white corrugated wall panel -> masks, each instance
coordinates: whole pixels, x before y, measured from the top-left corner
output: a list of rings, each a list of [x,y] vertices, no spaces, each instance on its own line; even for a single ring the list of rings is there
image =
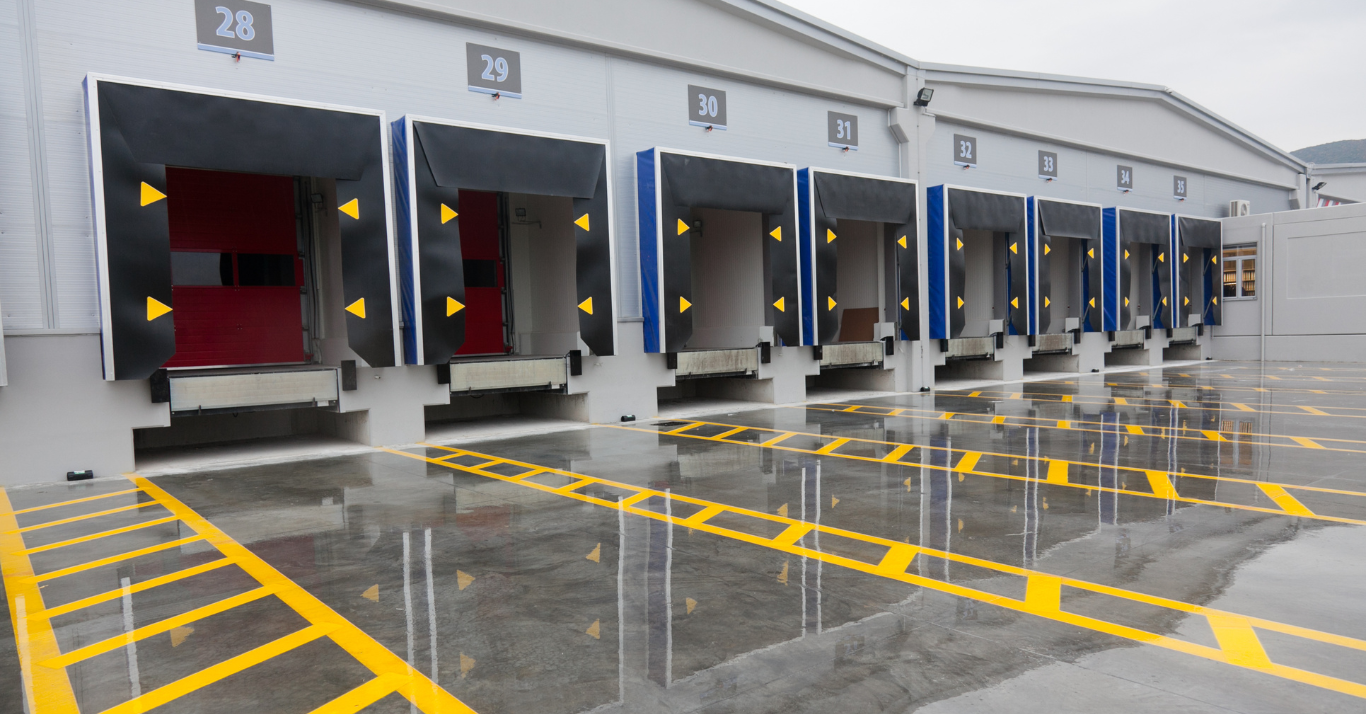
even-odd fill
[[[6,329],[42,328],[43,324],[32,176],[29,153],[26,96],[21,58],[17,3],[12,0],[0,0],[0,168],[0,250],[0,321]]]

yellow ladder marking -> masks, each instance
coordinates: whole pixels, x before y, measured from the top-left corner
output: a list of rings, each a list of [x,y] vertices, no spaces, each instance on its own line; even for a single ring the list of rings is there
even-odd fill
[[[955,413],[951,412],[945,412],[941,415],[940,419],[945,420],[951,420]]]
[[[173,516],[169,516],[115,529],[29,548],[22,552],[26,554],[30,554],[52,550],[109,536],[125,533],[179,520]]]
[[[702,425],[702,422],[693,422],[666,432],[668,434],[679,434]]]
[[[1206,617],[1220,647],[1230,664],[1256,669],[1269,669],[1273,666],[1264,648],[1247,618],[1224,614],[1208,613]]]
[[[130,475],[130,479],[188,526],[206,539],[235,564],[262,585],[270,589],[274,595],[315,627],[324,629],[330,639],[377,676],[392,675],[401,677],[405,683],[397,690],[425,714],[444,713],[475,714],[472,709],[417,671],[374,639],[184,504],[142,476]],[[565,497],[588,498],[580,494],[571,493]],[[535,465],[508,461],[532,468],[540,468]],[[454,468],[461,468],[453,464],[432,461]],[[521,485],[532,486],[532,482],[521,481]]]
[[[995,425],[1001,425],[1005,424],[1006,418],[1004,415],[998,415],[993,417],[991,423]]]
[[[1011,393],[1008,399],[1015,400],[1020,400],[1024,394],[1020,393]]]
[[[1313,407],[1307,406],[1299,406],[1299,408],[1310,414],[1322,416],[1332,416],[1332,415],[1319,409]]]
[[[579,481],[556,488],[553,492],[561,494],[567,493],[597,482],[596,479],[586,477]],[[477,469],[480,467],[473,467]]]
[[[711,505],[707,507],[687,518],[682,519],[682,523],[692,527],[703,524],[706,521],[726,510],[725,508],[719,505]]]
[[[1147,477],[1154,494],[1160,498],[1169,499],[1174,499],[1179,496],[1173,486],[1167,473],[1162,471],[1151,470],[1146,472]]]
[[[858,411],[861,407],[860,405],[855,405],[844,409],[841,411],[848,412],[854,412]]]
[[[219,559],[156,578],[131,584],[128,593],[133,594],[232,564],[228,559]],[[107,601],[119,599],[125,591],[120,588],[28,615],[32,619],[49,619]]]
[[[1228,440],[1217,431],[1210,430],[1200,431],[1208,440],[1219,442],[1227,442]]]
[[[953,470],[960,472],[971,472],[983,455],[982,453],[970,451],[965,453]]]
[[[808,523],[797,523],[790,526],[777,536],[772,539],[772,545],[776,547],[784,547],[793,545],[813,529],[816,525]]]
[[[1293,436],[1289,438],[1300,445],[1308,448],[1323,449],[1324,447],[1311,439],[1303,437],[1295,437]]]
[[[815,453],[819,455],[824,455],[829,454],[845,444],[849,443],[850,439],[846,438],[838,438],[816,450]]]
[[[203,540],[202,536],[196,535],[177,540],[143,548],[65,568],[36,575],[31,579],[35,582],[42,582],[131,559],[145,555],[181,547],[183,545]]]
[[[977,397],[981,395],[981,391],[975,391],[970,393],[968,396],[971,397]]]
[[[1063,429],[1071,429],[1071,421],[1061,420],[1057,422],[1056,428]]]
[[[903,444],[903,445],[898,446],[880,460],[886,462],[898,462],[906,454],[913,450],[915,446]]]
[[[771,446],[777,444],[782,441],[795,435],[793,432],[786,432],[785,433],[781,433],[774,437],[766,441],[762,442],[761,446]]]
[[[303,629],[149,692],[115,707],[105,710],[104,714],[139,714],[174,700],[327,635],[333,630],[335,626],[325,625],[311,625]]]
[[[134,510],[156,504],[152,501],[139,503],[63,519],[46,522],[16,529],[8,532],[17,533],[24,533],[49,527],[66,524],[126,511]]]
[[[1258,485],[1265,494],[1288,514],[1300,516],[1316,516],[1313,512],[1287,492],[1283,486],[1277,484],[1259,483]]]
[[[723,440],[731,436],[744,431],[748,429],[748,427],[739,427],[732,429],[716,435],[710,438],[717,440]]]
[[[140,489],[128,489],[104,494],[38,506],[21,509],[11,512],[15,515],[62,507],[116,496],[137,493]]]
[[[1120,397],[1114,397],[1113,400],[1114,404],[1124,406],[1128,404],[1127,399]]]
[[[780,546],[773,540],[702,523],[691,527],[719,536],[826,563],[1039,616],[1072,625],[1237,666],[1255,669],[1283,678],[1366,698],[1366,685],[1282,665],[1261,666],[1246,638],[1246,626],[1271,630],[1319,642],[1366,651],[1366,641],[1255,618],[1246,618],[1235,614],[1150,595],[998,563],[969,556],[915,546],[857,532],[802,522],[794,519],[711,502],[674,493],[667,493],[604,480],[608,485],[698,505],[713,506],[724,511],[849,538],[889,548],[877,564],[794,545]],[[1221,649],[1200,645],[1094,618],[1061,611],[1058,606],[1062,585],[1108,596],[1139,602],[1189,614],[1233,618],[1216,622],[1226,636],[1219,638]],[[896,570],[901,562],[909,563],[912,549],[934,557],[1027,578],[1026,600],[1018,600],[956,584]],[[685,526],[685,522],[660,511],[629,508],[630,514]],[[379,449],[392,454],[443,465],[452,469],[474,473],[468,468],[393,449]],[[619,508],[615,502],[571,492],[566,497],[610,508]],[[520,485],[548,492],[548,487],[524,481]],[[573,478],[577,473],[547,469]],[[508,480],[492,473],[480,475],[499,480]]]
[[[1130,424],[1126,426],[1128,433],[1138,435],[1145,435],[1141,426]]]
[[[1057,484],[1068,484],[1068,478],[1069,462],[1055,460],[1049,462],[1046,479],[1046,482]]]
[[[1171,406],[1178,408],[1188,408],[1182,401],[1176,400],[1168,400]]]
[[[356,714],[391,693],[395,692],[404,681],[401,677],[394,675],[384,675],[371,680],[355,688],[326,704],[313,710],[310,714]]]
[[[1063,395],[1061,401],[1067,403],[1073,402],[1072,401],[1072,396],[1070,395]]]
[[[38,664],[52,668],[64,668],[106,652],[122,648],[129,643],[142,640],[226,611],[234,608],[266,597],[271,594],[267,588],[261,587],[219,601],[155,623],[138,628],[129,633],[115,636],[66,653]]]
[[[67,671],[34,666],[35,662],[59,656],[60,649],[49,619],[31,617],[30,612],[43,612],[45,608],[41,591],[34,579],[31,561],[26,555],[18,554],[24,547],[7,493],[0,487],[0,577],[3,581],[11,622],[15,629],[21,680],[31,711],[43,714],[80,714]],[[9,697],[17,697],[12,691]]]

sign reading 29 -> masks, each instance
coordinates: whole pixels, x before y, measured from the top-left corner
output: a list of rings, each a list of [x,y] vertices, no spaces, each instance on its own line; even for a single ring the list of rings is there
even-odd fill
[[[274,60],[272,26],[270,5],[246,0],[195,0],[197,40],[199,49],[267,60]]]
[[[497,97],[522,98],[520,58],[520,53],[514,51],[471,43],[466,44],[467,81],[469,91],[493,95]]]

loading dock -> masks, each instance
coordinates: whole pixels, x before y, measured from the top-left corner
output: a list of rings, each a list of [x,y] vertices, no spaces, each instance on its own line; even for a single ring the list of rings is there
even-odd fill
[[[428,422],[460,421],[497,415],[548,413],[586,420],[585,395],[573,393],[570,377],[578,375],[584,352],[598,357],[615,355],[616,335],[609,152],[604,140],[521,131],[408,115],[393,123],[394,156],[402,189],[399,214],[405,356],[408,365],[437,365],[436,380],[450,389],[450,404],[428,407]]]
[[[1028,256],[1027,244],[1028,224],[1026,195],[947,185],[927,189],[927,221],[930,339],[941,341],[935,380],[960,378],[989,379],[1018,379],[1023,373],[1023,361],[1029,355]]]
[[[1028,200],[1029,224],[1029,291],[1031,357],[1025,363],[1026,371],[1073,372],[1091,372],[1104,366],[1104,353],[1108,347],[1102,328],[1103,274],[1103,250],[1101,244],[1102,206],[1094,204],[1031,196]]]
[[[903,358],[896,361],[897,343],[920,340],[917,226],[917,185],[914,181],[806,167],[797,173],[801,235],[801,268],[803,332],[823,375],[807,380],[814,385],[894,390],[910,388],[904,375],[898,381],[895,367],[903,365],[902,374],[913,371],[907,347],[902,347]]]
[[[1161,363],[1167,340],[1165,330],[1172,326],[1172,272],[1168,254],[1172,252],[1172,231],[1170,214],[1129,208],[1104,208],[1102,218],[1105,254],[1105,330],[1111,334],[1112,350],[1106,357],[1106,365],[1155,365]]]
[[[796,169],[790,165],[657,148],[637,152],[636,168],[645,353],[662,353],[676,383],[659,391],[664,400],[704,395],[773,403],[799,401],[805,396],[805,376],[820,369],[810,358],[803,360],[802,297],[800,293]]]
[[[1222,325],[1222,309],[1219,299],[1221,285],[1222,221],[1189,216],[1173,215],[1171,220],[1174,247],[1172,268],[1177,277],[1174,281],[1176,309],[1169,344],[1164,354],[1166,359],[1200,359],[1209,355],[1206,326]]]
[[[85,83],[100,296],[104,380],[149,380],[152,402],[171,403],[171,429],[157,438],[163,443],[205,411],[239,414],[310,404],[323,409],[324,431],[347,431],[338,421],[341,364],[392,368],[399,360],[392,239],[389,226],[390,188],[382,112],[90,74]],[[306,206],[324,199],[334,196],[335,234],[315,244]],[[312,264],[315,247],[339,264],[339,284],[320,284]],[[344,337],[325,359],[317,323],[330,318]],[[319,293],[327,289],[339,298],[323,316]],[[189,397],[211,381],[211,398]],[[326,361],[329,367],[300,369]]]

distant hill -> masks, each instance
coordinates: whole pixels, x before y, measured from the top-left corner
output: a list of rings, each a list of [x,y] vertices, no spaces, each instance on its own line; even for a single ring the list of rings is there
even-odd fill
[[[1290,152],[1295,156],[1305,161],[1320,164],[1351,163],[1366,162],[1366,138],[1357,140],[1342,140],[1305,148]]]

